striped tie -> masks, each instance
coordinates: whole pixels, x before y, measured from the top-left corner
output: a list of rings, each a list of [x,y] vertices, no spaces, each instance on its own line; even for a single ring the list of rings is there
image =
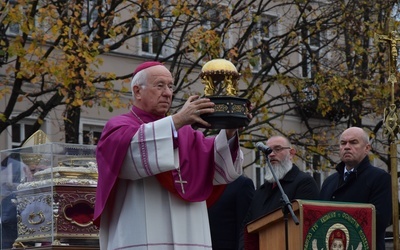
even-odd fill
[[[345,172],[344,175],[344,181],[346,182],[348,179],[351,173],[352,172]]]

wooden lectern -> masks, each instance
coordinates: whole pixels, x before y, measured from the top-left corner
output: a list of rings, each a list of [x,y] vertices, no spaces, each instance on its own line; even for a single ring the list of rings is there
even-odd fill
[[[293,250],[311,250],[330,249],[333,242],[344,245],[344,249],[356,249],[361,246],[364,249],[375,249],[375,207],[371,204],[336,202],[313,201],[303,200],[296,200],[291,202],[293,210],[301,224],[296,225],[288,213],[288,249]],[[248,224],[247,227],[249,233],[257,233],[259,237],[260,250],[285,250],[285,224],[283,212],[279,209]]]

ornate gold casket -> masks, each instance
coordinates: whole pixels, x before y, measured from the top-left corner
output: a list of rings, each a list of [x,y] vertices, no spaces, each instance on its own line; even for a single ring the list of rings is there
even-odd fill
[[[98,245],[98,229],[93,223],[93,217],[95,198],[95,192],[97,184],[97,166],[95,158],[95,145],[84,145],[57,143],[45,143],[47,144],[36,145],[9,150],[1,151],[2,170],[5,174],[2,178],[2,186],[8,185],[11,189],[2,199],[10,196],[15,208],[17,235],[13,245],[14,248],[32,246],[55,245]]]
[[[238,82],[240,75],[233,63],[225,59],[220,58],[208,61],[202,68],[200,75],[203,84],[205,85],[204,90],[205,97],[209,98],[215,104],[214,108],[215,112],[211,114],[205,114],[201,115],[202,119],[211,124],[210,128],[217,129],[240,128],[247,126],[251,119],[247,116],[250,112],[250,102],[248,99],[237,97],[239,89],[238,88]],[[200,123],[195,125],[199,127],[203,127]]]

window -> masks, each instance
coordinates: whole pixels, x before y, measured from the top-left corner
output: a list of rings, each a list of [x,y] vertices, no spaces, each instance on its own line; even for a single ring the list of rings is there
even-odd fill
[[[52,11],[48,8],[48,3],[45,2],[45,0],[39,0],[38,4],[36,7],[35,18],[34,20],[36,29],[42,31],[45,33],[52,27],[52,23],[53,15],[55,15],[56,14],[49,11]]]
[[[302,40],[304,44],[301,49],[301,63],[302,71],[301,73],[302,77],[309,78],[313,79],[315,77],[316,67],[315,63],[320,59],[320,52],[323,42],[326,38],[326,30],[322,29],[321,31],[315,30],[311,31],[311,32],[307,29],[303,27],[301,37],[302,35]],[[308,46],[304,45],[308,43]],[[315,29],[315,27],[312,28]]]
[[[82,127],[80,135],[81,133],[80,143],[87,145],[97,145],[98,142],[100,138],[104,125],[102,124],[97,123],[94,121],[87,120],[83,119],[82,121],[81,119]]]
[[[20,24],[18,23],[9,23],[6,33],[8,35],[16,35],[20,34]],[[15,8],[18,4],[17,0],[11,0],[7,3],[9,4],[8,9],[13,8]]]
[[[307,158],[306,165],[306,170],[320,170],[321,168],[321,156],[316,154],[311,154],[313,155],[309,155],[305,158]]]
[[[255,150],[256,158],[259,158],[260,164],[255,164],[255,187],[258,188],[265,182],[265,178],[266,168],[268,168],[267,162],[266,161],[266,157],[264,154],[257,150],[256,152]]]
[[[200,22],[201,25],[206,29],[215,29],[217,30],[222,29],[223,25],[223,17],[227,15],[223,14],[228,10],[227,7],[219,4],[207,3],[206,3],[201,7],[199,8]]]
[[[82,30],[85,34],[89,36],[91,41],[95,40],[99,40],[102,45],[111,45],[116,42],[117,38],[110,36],[110,31],[99,28],[98,27],[104,25],[98,25],[98,22],[102,22],[104,21],[109,22],[113,22],[115,18],[121,18],[119,17],[113,17],[112,21],[110,18],[111,16],[108,14],[104,15],[109,10],[110,6],[107,2],[103,0],[99,1],[95,0],[84,0],[81,17],[81,24]],[[102,15],[104,20],[99,16]]]
[[[197,9],[197,15],[199,23],[196,35],[198,39],[195,40],[197,51],[201,56],[201,60],[205,63],[210,60],[214,58],[223,56],[221,48],[224,47],[231,47],[230,40],[230,30],[224,30],[224,26],[226,23],[226,17],[230,15],[228,13],[229,9],[226,5],[222,5],[219,3],[203,2]],[[210,43],[209,41],[218,41],[217,45],[215,42]]]
[[[12,148],[16,148],[21,146],[22,141],[24,141],[29,134],[31,134],[33,128],[34,120],[23,120],[16,124],[12,125],[11,130],[12,128]]]
[[[101,135],[101,131],[95,131],[91,129],[87,130],[84,130],[83,133],[83,144],[88,145],[97,145],[98,141],[99,140]]]
[[[161,50],[162,42],[162,24],[160,20],[156,19],[142,19],[141,22],[141,51],[145,53],[152,54],[157,54],[163,50]]]
[[[16,35],[20,33],[20,25],[16,23],[12,24],[10,24],[8,28],[6,33],[9,35]]]
[[[306,172],[309,172],[313,177],[319,187],[320,187],[321,183],[321,172],[320,174],[321,168],[321,156],[314,154],[310,156],[307,158],[311,158],[306,161]]]
[[[302,89],[302,91],[304,94],[304,100],[308,102],[313,101],[315,101],[318,97],[318,92],[319,88],[318,84],[311,82]]]
[[[171,4],[169,0],[158,0],[153,2],[153,8],[149,10],[149,14],[146,16],[141,18],[140,23],[140,27],[139,31],[141,35],[140,36],[138,42],[138,46],[139,54],[146,56],[152,56],[167,57],[174,53],[175,53],[175,49],[174,38],[176,33],[174,23],[174,16],[171,12]],[[165,33],[168,33],[168,36],[165,36]]]
[[[276,16],[268,15],[264,15],[259,22],[255,23],[254,29],[253,30],[254,34],[253,38],[251,42],[251,46],[254,50],[254,55],[255,59],[254,61],[253,70],[257,71],[261,69],[270,62],[269,58],[271,51],[269,51],[269,39],[274,36],[278,34],[278,19]]]
[[[265,174],[265,170],[267,170],[264,168],[269,166],[260,167],[262,166],[256,166],[256,174],[255,187],[258,188],[263,184],[264,184],[265,180],[264,178]]]
[[[93,25],[94,23],[97,19],[99,14],[98,7],[97,5],[96,7],[97,1],[91,0],[86,0],[83,7],[81,19],[83,31],[86,32],[88,32]],[[90,33],[94,33],[93,31]]]

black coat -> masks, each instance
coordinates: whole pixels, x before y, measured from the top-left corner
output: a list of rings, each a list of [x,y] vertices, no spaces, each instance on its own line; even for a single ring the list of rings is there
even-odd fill
[[[312,176],[299,170],[299,169],[294,163],[292,168],[280,181],[282,187],[290,202],[291,201],[296,199],[313,200],[318,199],[319,192],[319,188]],[[257,189],[255,193],[248,212],[244,221],[244,225],[269,213],[285,205],[281,201],[281,193],[278,187],[273,188],[273,183],[266,182]],[[241,235],[240,244],[240,249],[244,249],[244,230]]]
[[[6,249],[10,248],[11,249],[14,242],[17,238],[18,234],[17,229],[17,212],[16,205],[11,201],[16,198],[14,193],[10,195],[4,198],[1,202],[1,207],[0,240],[1,244],[0,245],[0,249]]]
[[[227,249],[234,250],[238,249],[239,236],[241,227],[254,193],[255,189],[253,181],[249,178],[241,176],[233,182],[227,185],[224,191],[218,200],[208,209],[210,226],[213,250],[220,249]]]
[[[374,204],[376,211],[376,236],[377,250],[385,250],[385,231],[391,220],[392,214],[391,180],[391,176],[385,171],[371,165],[367,155],[360,164],[355,168],[355,172],[350,175],[349,179],[345,183],[343,180],[344,169],[345,165],[343,162],[338,164],[336,168],[337,172],[329,176],[324,182],[321,189],[320,196],[322,200],[347,202],[366,203]]]

